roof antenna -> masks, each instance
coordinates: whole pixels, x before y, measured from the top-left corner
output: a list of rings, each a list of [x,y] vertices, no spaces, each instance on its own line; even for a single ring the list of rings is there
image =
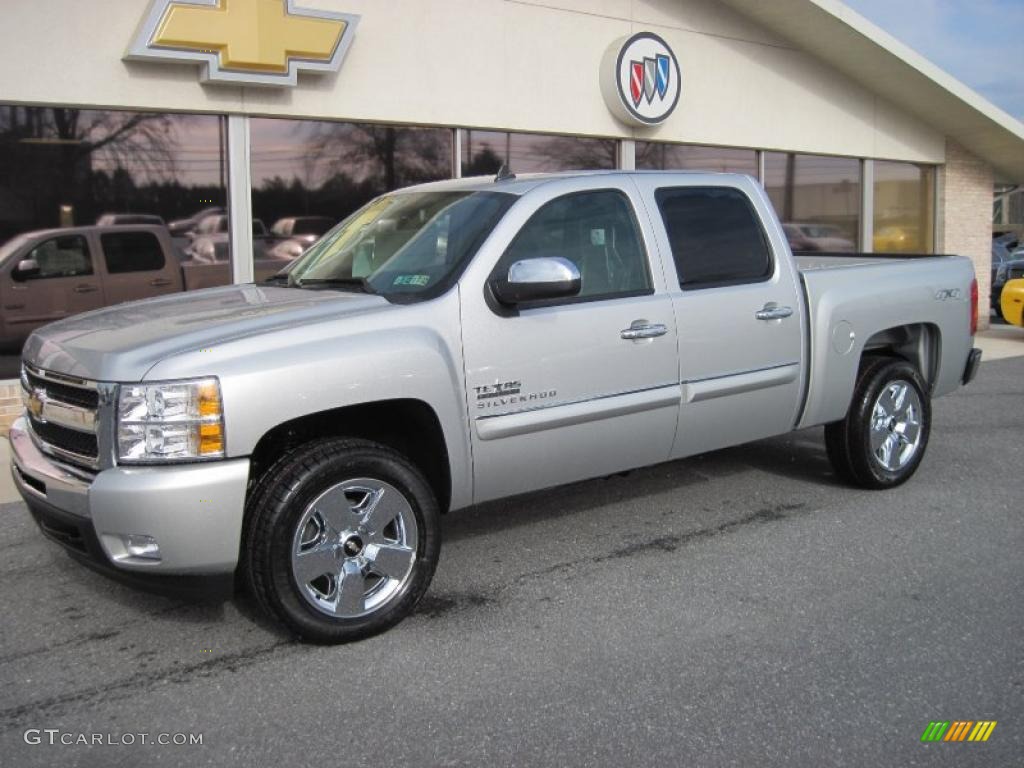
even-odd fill
[[[508,181],[516,179],[516,175],[512,172],[507,164],[503,163],[500,168],[495,178],[495,182]]]

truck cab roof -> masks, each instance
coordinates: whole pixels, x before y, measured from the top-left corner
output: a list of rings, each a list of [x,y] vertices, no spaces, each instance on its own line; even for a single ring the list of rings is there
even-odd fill
[[[426,191],[497,191],[521,196],[547,183],[572,179],[605,176],[609,177],[624,176],[689,176],[693,177],[710,176],[721,179],[736,178],[751,178],[743,174],[694,171],[626,170],[611,169],[607,170],[574,171],[522,174],[500,180],[493,175],[471,177],[433,182],[410,187],[399,192]]]

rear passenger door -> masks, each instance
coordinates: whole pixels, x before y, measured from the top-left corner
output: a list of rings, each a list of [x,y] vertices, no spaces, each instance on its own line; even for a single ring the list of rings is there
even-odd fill
[[[104,280],[108,303],[112,304],[152,297],[178,291],[178,281],[174,279],[173,270],[179,268],[175,260],[168,264],[160,240],[153,231],[111,231],[99,235],[106,275]]]
[[[682,400],[673,457],[680,457],[785,433],[794,427],[802,393],[803,321],[802,293],[772,212],[755,207],[755,181],[743,181],[739,187],[714,184],[714,177],[698,177],[694,185],[673,184],[661,176],[640,176],[638,182],[656,204],[652,213],[669,271],[672,300],[678,322]]]
[[[608,188],[590,189],[590,180],[563,184],[515,205],[492,238],[493,247],[477,257],[462,280],[462,330],[477,502],[664,461],[671,447],[679,401],[674,320],[648,222],[637,215],[637,192],[626,176],[607,180]],[[488,281],[507,275],[511,264],[532,258],[558,256],[574,262],[582,276],[580,295],[510,308],[498,306],[488,294]]]

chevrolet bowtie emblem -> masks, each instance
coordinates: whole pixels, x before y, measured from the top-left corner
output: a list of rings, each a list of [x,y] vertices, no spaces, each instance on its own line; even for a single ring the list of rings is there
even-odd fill
[[[324,72],[337,71],[352,40],[360,16],[297,8],[292,0],[153,0],[125,58],[177,63],[194,62],[204,65],[203,82],[289,86],[296,85],[298,71]]]

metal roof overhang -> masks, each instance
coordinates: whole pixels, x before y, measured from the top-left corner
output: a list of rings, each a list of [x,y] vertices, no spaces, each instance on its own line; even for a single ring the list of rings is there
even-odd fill
[[[999,181],[1024,184],[1024,123],[1012,117],[838,0],[721,0],[726,4],[804,50],[819,58],[854,80],[941,131],[992,166]]]

